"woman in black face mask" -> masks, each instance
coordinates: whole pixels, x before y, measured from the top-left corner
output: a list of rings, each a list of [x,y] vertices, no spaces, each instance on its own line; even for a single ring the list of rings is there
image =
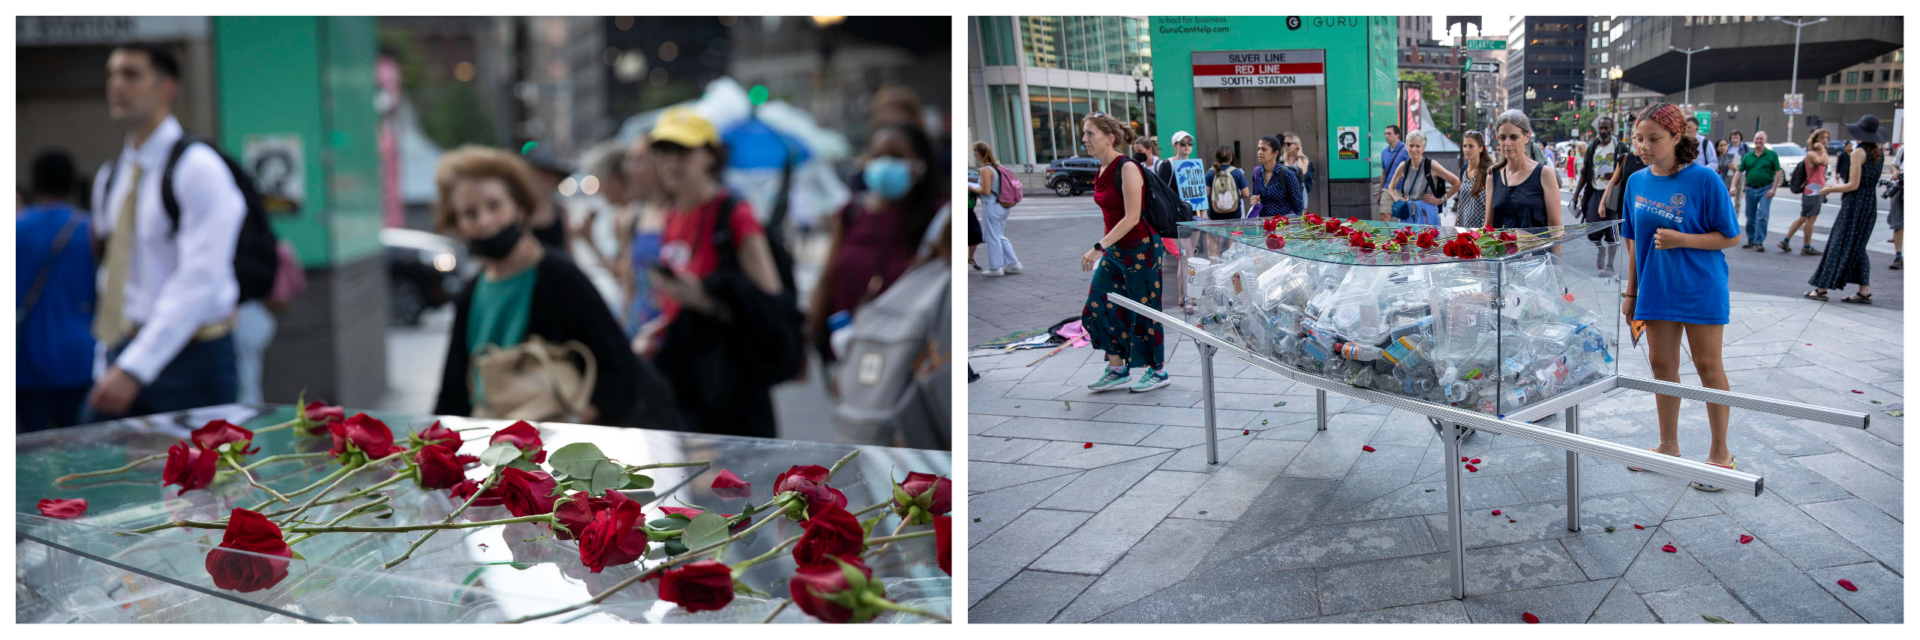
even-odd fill
[[[536,337],[560,346],[576,340],[592,353],[596,375],[589,403],[573,412],[579,423],[628,426],[635,403],[639,364],[613,314],[584,274],[569,260],[547,250],[527,228],[529,213],[544,204],[531,169],[520,157],[495,149],[467,145],[443,156],[436,171],[435,223],[438,230],[463,239],[483,269],[454,301],[455,314],[435,413],[449,415],[497,414],[504,409],[491,406],[471,362],[490,348],[511,349]],[[586,362],[576,362],[577,370],[586,371]]]

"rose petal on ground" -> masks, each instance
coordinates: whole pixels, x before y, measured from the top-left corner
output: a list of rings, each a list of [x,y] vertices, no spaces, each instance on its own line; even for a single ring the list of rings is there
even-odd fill
[[[1540,619],[1535,615],[1531,613],[1523,613],[1522,619],[1529,624],[1536,624],[1540,622]]]
[[[1739,544],[1747,544],[1751,542],[1754,538],[1749,535],[1744,534],[1739,537]]]
[[[1363,445],[1362,450],[1368,452],[1372,452],[1377,451],[1369,445]]]
[[[1662,546],[1662,551],[1669,553],[1676,553],[1677,549],[1674,545],[1669,544]]]
[[[1089,442],[1083,445],[1083,449],[1089,449],[1093,447],[1093,444]]]
[[[1852,393],[1857,394],[1863,394],[1863,392],[1859,390],[1851,390]]]
[[[1633,525],[1635,529],[1645,529],[1645,527],[1639,524],[1634,524],[1636,525]]]
[[[1250,430],[1243,430],[1243,435],[1250,435]]]
[[[1840,579],[1835,583],[1850,592],[1859,590],[1850,580],[1844,579]]]
[[[1491,513],[1491,515],[1498,516],[1502,514],[1501,510],[1497,509],[1494,509]]]
[[[1477,472],[1477,467],[1471,464],[1469,464],[1465,467],[1468,472]]]
[[[1469,461],[1470,463],[1475,464],[1479,464],[1481,463],[1481,459],[1475,458]]]
[[[1459,462],[1468,462],[1469,458],[1467,457],[1461,457]]]

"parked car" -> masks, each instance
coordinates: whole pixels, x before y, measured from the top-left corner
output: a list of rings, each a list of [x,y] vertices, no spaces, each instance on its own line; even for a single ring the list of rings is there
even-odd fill
[[[1102,168],[1098,160],[1090,157],[1074,157],[1057,159],[1050,163],[1045,170],[1046,186],[1061,197],[1077,196],[1084,192],[1093,191],[1095,179]]]
[[[468,259],[465,247],[458,241],[442,235],[411,229],[388,228],[380,230],[380,240],[384,248],[389,276],[391,325],[396,326],[411,326],[419,324],[422,314],[452,301],[479,266]]]

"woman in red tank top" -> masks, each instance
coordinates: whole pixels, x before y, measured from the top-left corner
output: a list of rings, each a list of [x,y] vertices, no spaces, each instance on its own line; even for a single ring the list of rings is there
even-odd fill
[[[1164,333],[1159,324],[1109,301],[1108,293],[1116,293],[1157,310],[1161,308],[1160,240],[1140,218],[1146,195],[1146,176],[1140,165],[1123,155],[1134,137],[1131,127],[1108,115],[1096,112],[1081,120],[1082,140],[1090,155],[1104,164],[1095,181],[1094,200],[1102,211],[1105,233],[1082,258],[1082,269],[1094,273],[1081,319],[1093,346],[1105,352],[1108,364],[1101,378],[1088,386],[1096,392],[1127,386],[1131,367],[1146,367],[1141,377],[1132,383],[1131,391],[1142,392],[1164,387],[1170,382],[1164,368]]]

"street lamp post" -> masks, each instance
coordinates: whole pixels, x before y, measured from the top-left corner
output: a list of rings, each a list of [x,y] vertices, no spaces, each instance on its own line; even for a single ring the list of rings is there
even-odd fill
[[[1609,81],[1609,89],[1610,95],[1609,110],[1615,117],[1618,121],[1618,107],[1617,103],[1622,81],[1623,71],[1619,65],[1614,65],[1607,73]]]
[[[1780,17],[1773,17],[1772,20],[1795,27],[1795,41],[1792,72],[1790,79],[1790,94],[1797,94],[1797,68],[1799,49],[1801,38],[1801,31],[1803,27],[1823,22],[1828,19],[1824,17],[1815,20],[1799,22],[1785,20]],[[1790,116],[1787,120],[1787,136],[1786,140],[1790,142],[1794,139],[1793,134],[1794,118]]]
[[[1145,136],[1152,137],[1152,119],[1149,115],[1148,100],[1153,92],[1150,84],[1145,84],[1146,78],[1142,69],[1136,68],[1133,73],[1136,86],[1136,98],[1138,99],[1141,111],[1143,132]]]
[[[1669,46],[1670,50],[1681,52],[1686,55],[1686,61],[1685,84],[1683,102],[1691,105],[1690,94],[1691,83],[1690,79],[1691,57],[1693,54],[1710,50],[1711,46],[1702,47],[1698,49],[1682,49],[1675,47]]]

